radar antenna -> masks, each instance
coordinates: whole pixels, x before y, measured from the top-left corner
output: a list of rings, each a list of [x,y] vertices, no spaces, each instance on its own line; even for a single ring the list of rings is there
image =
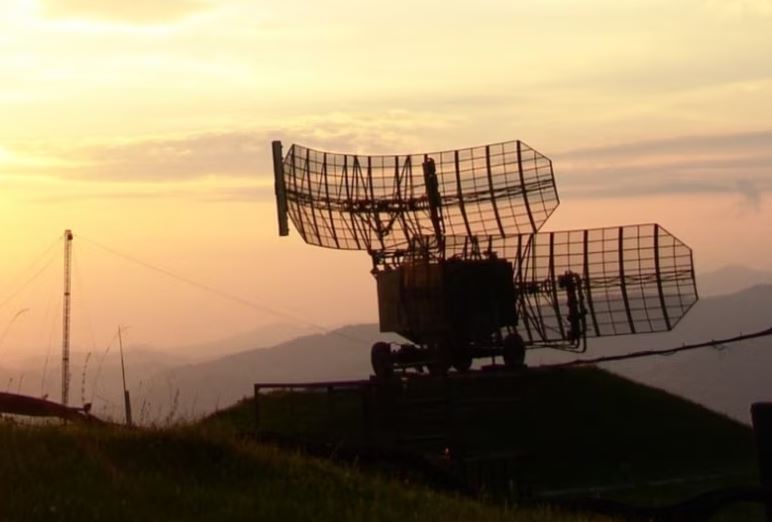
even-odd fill
[[[275,183],[280,236],[289,234],[289,220],[306,243],[329,248],[366,251],[371,257],[378,290],[380,331],[398,333],[410,342],[397,346],[377,342],[372,348],[373,370],[382,378],[401,368],[444,373],[452,366],[461,372],[469,369],[474,358],[501,356],[508,368],[523,366],[526,349],[542,347],[583,352],[590,337],[659,332],[672,329],[698,300],[691,249],[657,223],[547,232],[540,230],[559,204],[551,160],[519,140],[456,150],[417,154],[369,155],[324,152],[295,144],[284,155],[281,142],[273,143]]]

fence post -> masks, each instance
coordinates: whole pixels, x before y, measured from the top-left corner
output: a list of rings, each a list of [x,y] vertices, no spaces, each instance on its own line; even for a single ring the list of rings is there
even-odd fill
[[[751,407],[751,414],[755,436],[758,460],[761,485],[765,489],[766,499],[765,506],[767,522],[772,522],[772,402],[765,403],[754,403]]]
[[[259,399],[260,387],[257,383],[254,386],[254,403],[255,425],[255,431],[258,431],[260,426],[260,408]]]
[[[125,418],[125,422],[127,426],[133,426],[132,411],[130,396],[130,393],[128,389],[124,389],[124,394]]]

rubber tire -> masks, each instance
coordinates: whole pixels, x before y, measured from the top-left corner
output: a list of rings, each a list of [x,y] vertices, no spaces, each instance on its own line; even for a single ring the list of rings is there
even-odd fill
[[[385,342],[375,342],[371,349],[371,364],[373,371],[377,378],[385,379],[390,377],[393,373],[393,364],[390,344]]]
[[[451,359],[450,346],[440,343],[436,343],[428,347],[430,359],[426,365],[431,376],[446,376],[451,366]]]
[[[473,358],[469,348],[461,348],[456,350],[453,356],[453,360],[452,365],[455,370],[459,373],[465,373],[469,371],[471,367],[473,362]]]
[[[525,343],[521,336],[517,333],[510,333],[503,339],[502,354],[506,369],[518,369],[523,367],[525,362]]]

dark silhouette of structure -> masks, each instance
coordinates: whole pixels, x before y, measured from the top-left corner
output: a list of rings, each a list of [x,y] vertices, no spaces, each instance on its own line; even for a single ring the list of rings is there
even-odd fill
[[[275,141],[272,148],[280,236],[289,234],[289,219],[306,243],[329,248],[363,250],[370,254],[377,283],[381,331],[397,332],[411,342],[397,346],[377,342],[372,348],[372,365],[377,376],[387,376],[396,368],[445,373],[451,366],[461,372],[469,369],[474,358],[502,356],[507,368],[522,366],[527,348],[543,347],[584,352],[588,337],[670,331],[697,300],[691,249],[656,223],[593,229],[539,232],[559,203],[551,160],[520,141],[433,153],[383,156],[328,153],[293,144],[284,155],[281,142]]]
[[[0,414],[19,415],[33,417],[52,417],[59,418],[63,420],[85,422],[101,423],[102,421],[90,414],[91,404],[89,403],[79,408],[56,403],[45,399],[18,394],[4,392],[0,392]]]
[[[63,314],[62,368],[61,387],[62,385],[61,400],[62,405],[67,406],[69,398],[70,374],[70,334],[71,312],[71,288],[72,242],[74,237],[72,231],[68,229],[64,233],[64,269]]]

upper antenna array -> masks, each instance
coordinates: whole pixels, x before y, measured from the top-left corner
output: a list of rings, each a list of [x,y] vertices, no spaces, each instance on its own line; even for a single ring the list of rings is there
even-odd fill
[[[435,153],[373,156],[324,152],[293,144],[283,157],[280,142],[273,143],[276,172],[276,187],[282,236],[287,234],[286,218],[287,214],[306,242],[324,247],[373,251],[390,251],[407,248],[418,238],[453,236],[507,235],[537,232],[559,204],[551,160],[520,141],[509,142]]]

